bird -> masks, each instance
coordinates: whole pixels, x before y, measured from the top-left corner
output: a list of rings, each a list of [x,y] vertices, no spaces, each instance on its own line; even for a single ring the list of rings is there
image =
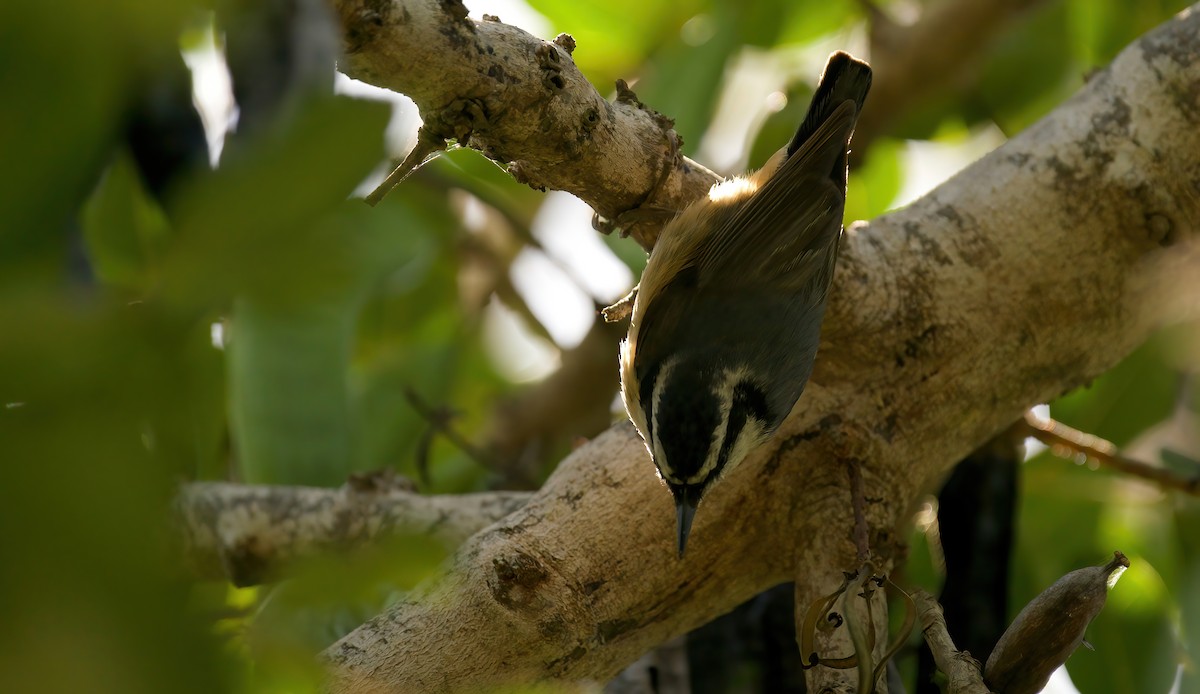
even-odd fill
[[[841,236],[847,184],[849,142],[873,79],[869,64],[842,51],[830,55],[805,116],[792,139],[757,172],[716,183],[704,197],[688,206],[664,226],[643,272],[635,298],[629,330],[620,347],[621,392],[624,405],[676,507],[678,556],[682,560],[698,505],[715,484],[774,434],[800,397],[812,371]]]

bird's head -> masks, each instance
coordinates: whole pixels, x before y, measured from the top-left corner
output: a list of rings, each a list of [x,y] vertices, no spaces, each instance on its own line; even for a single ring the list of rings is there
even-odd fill
[[[646,431],[642,433],[657,469],[673,495],[677,510],[678,550],[683,554],[697,506],[716,482],[738,465],[747,454],[769,438],[777,423],[777,417],[770,412],[763,385],[757,382],[749,370],[705,355],[672,357],[649,372],[640,384],[639,401],[645,416]]]

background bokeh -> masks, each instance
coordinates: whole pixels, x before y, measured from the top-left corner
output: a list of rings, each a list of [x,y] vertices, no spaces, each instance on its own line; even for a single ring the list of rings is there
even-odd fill
[[[564,193],[532,192],[474,151],[454,150],[418,172],[373,209],[358,200],[412,142],[419,117],[411,103],[320,69],[297,70],[301,57],[332,48],[291,40],[278,27],[315,20],[283,3],[61,2],[0,5],[0,662],[0,692],[309,691],[317,686],[312,654],[433,572],[449,549],[406,537],[383,549],[306,565],[284,584],[250,590],[194,580],[180,569],[169,518],[173,491],[188,479],[338,486],[352,473],[391,467],[429,493],[536,487],[574,443],[601,431],[615,417],[617,327],[601,324],[595,310],[625,293],[645,262],[634,242],[592,232],[588,207]],[[688,155],[728,175],[760,164],[791,135],[827,54],[840,47],[871,58],[867,3],[816,1],[483,0],[467,4],[546,38],[567,31],[579,42],[573,58],[602,93],[626,78],[644,103],[674,118]],[[1009,574],[1009,615],[1062,574],[1123,550],[1134,562],[1087,635],[1097,651],[1080,650],[1068,663],[1069,679],[1086,693],[1200,691],[1200,506],[1197,501],[1111,472],[1033,451],[1016,469],[1019,485]],[[1044,0],[1015,15],[956,70],[953,83],[894,118],[862,151],[851,175],[847,219],[870,218],[913,199],[1050,111],[1132,40],[1187,5],[1179,0]],[[1195,472],[1198,457],[1195,325],[1166,330],[1109,373],[1048,407],[1054,418],[1117,443],[1134,458]],[[944,574],[933,495],[917,518],[903,581],[938,591]],[[734,674],[694,684],[697,691],[763,689],[766,677],[750,657]],[[444,415],[473,446],[468,451],[437,435],[423,407]],[[921,16],[925,4],[895,0],[876,7],[902,24]],[[916,650],[905,650],[899,664],[910,683],[916,676]],[[1073,691],[1064,674],[1055,691]]]

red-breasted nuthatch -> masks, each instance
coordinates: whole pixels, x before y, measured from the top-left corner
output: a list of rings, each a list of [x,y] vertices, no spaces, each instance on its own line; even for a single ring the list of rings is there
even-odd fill
[[[847,181],[848,143],[872,81],[870,65],[839,51],[830,57],[805,117],[790,143],[755,174],[714,185],[707,197],[687,207],[663,228],[640,282],[628,335],[620,350],[622,393],[626,408],[677,506],[678,548],[682,557],[697,505],[712,485],[775,432],[800,396],[811,374],[841,234]]]

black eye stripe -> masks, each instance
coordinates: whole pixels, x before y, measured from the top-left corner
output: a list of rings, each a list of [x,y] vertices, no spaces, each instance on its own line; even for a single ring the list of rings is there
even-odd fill
[[[762,390],[749,381],[741,381],[735,386],[725,430],[725,433],[715,466],[707,478],[711,479],[718,475],[727,463],[730,454],[738,436],[749,418],[764,423],[768,422],[769,410],[765,395]]]
[[[735,387],[733,395],[733,406],[741,405],[747,411],[751,417],[764,423],[772,420],[764,391],[756,385],[748,381],[741,381]]]

